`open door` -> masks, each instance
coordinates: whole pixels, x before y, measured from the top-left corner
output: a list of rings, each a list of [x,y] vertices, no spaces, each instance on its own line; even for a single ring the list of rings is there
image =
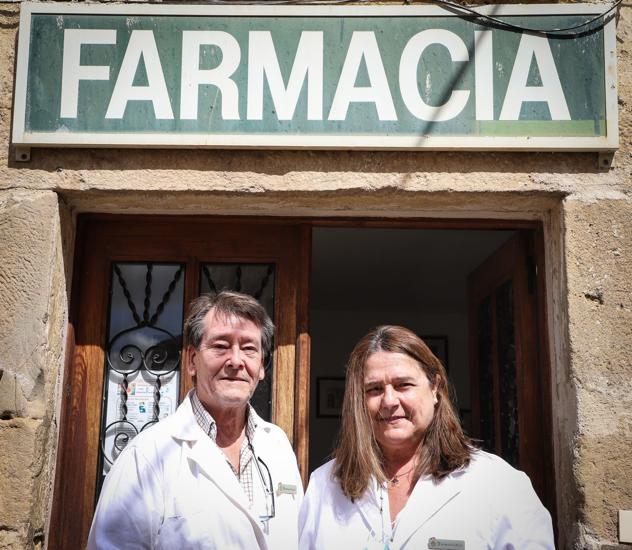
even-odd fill
[[[541,279],[538,275],[538,256],[534,247],[534,231],[519,231],[470,274],[468,284],[470,357],[472,384],[472,436],[480,440],[484,449],[501,456],[511,464],[528,474],[538,495],[554,517],[554,480],[552,476],[548,376],[543,353],[545,345],[544,335],[540,325],[541,291]]]
[[[123,218],[112,216],[94,216],[80,220],[72,304],[70,333],[75,328],[71,363],[66,368],[63,393],[60,446],[49,548],[84,548],[103,477],[120,452],[137,433],[172,413],[192,384],[182,364],[182,332],[187,303],[200,293],[227,288],[257,296],[277,325],[272,362],[252,401],[260,416],[271,420],[285,430],[299,457],[304,476],[306,467],[306,435],[308,417],[304,407],[295,406],[306,399],[308,378],[296,368],[299,363],[307,370],[305,331],[307,310],[304,276],[306,272],[302,242],[310,235],[301,225],[248,220],[189,219],[162,217]]]

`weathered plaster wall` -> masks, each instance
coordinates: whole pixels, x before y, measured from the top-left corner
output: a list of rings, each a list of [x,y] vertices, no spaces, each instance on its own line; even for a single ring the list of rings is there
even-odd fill
[[[0,286],[0,548],[26,548],[40,544],[52,496],[60,374],[62,370],[72,250],[72,217],[82,211],[250,214],[498,217],[543,219],[547,228],[548,294],[551,343],[559,523],[563,548],[606,548],[616,546],[616,509],[632,509],[632,450],[632,258],[632,7],[624,3],[618,27],[618,39],[621,146],[611,171],[599,171],[595,154],[553,154],[345,152],[62,150],[34,149],[31,163],[14,163],[9,141],[15,47],[19,2],[0,4]]]

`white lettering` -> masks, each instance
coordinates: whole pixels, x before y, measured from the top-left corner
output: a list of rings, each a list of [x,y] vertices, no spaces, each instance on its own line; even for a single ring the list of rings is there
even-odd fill
[[[470,91],[462,90],[453,90],[445,104],[438,106],[431,106],[426,103],[421,96],[418,85],[417,72],[419,62],[424,51],[431,44],[441,44],[447,48],[453,62],[463,62],[469,60],[468,51],[462,39],[451,31],[440,29],[429,29],[416,34],[409,41],[404,48],[400,61],[399,81],[402,97],[406,106],[413,115],[419,119],[431,121],[446,121],[456,117],[464,108],[469,98]]]
[[[375,104],[379,120],[398,120],[375,35],[373,32],[357,31],[352,36],[329,114],[329,120],[345,120],[350,102],[371,102]],[[360,87],[355,86],[362,58],[365,60],[370,86]]]
[[[109,80],[109,66],[87,65],[80,65],[81,46],[85,44],[116,44],[116,30],[104,29],[64,29],[64,41],[62,71],[60,118],[77,118],[79,83],[82,80]]]
[[[166,84],[153,32],[149,30],[134,30],[131,35],[116,82],[105,117],[107,119],[119,119],[123,118],[128,101],[152,101],[156,119],[174,119]],[[142,57],[144,61],[148,86],[134,86],[133,83]]]
[[[493,64],[492,31],[475,31],[475,114],[476,120],[494,120],[494,97]]]
[[[238,104],[239,92],[236,83],[230,78],[238,67],[241,56],[239,44],[233,36],[223,31],[183,31],[180,115],[180,119],[198,119],[198,96],[199,86],[203,84],[216,86],[221,94],[222,114],[223,120],[240,120]],[[221,51],[222,59],[219,65],[212,69],[200,69],[200,49],[201,45],[217,46]]]
[[[500,120],[518,120],[523,102],[546,102],[548,106],[552,120],[571,120],[570,115],[548,40],[544,37],[523,34],[518,49],[500,116]],[[542,82],[542,86],[526,86],[532,61],[534,55]]]
[[[303,84],[307,78],[307,120],[322,120],[323,114],[323,31],[303,31],[301,35],[290,74],[287,87],[285,88],[274,45],[270,31],[251,31],[249,35],[247,118],[251,120],[261,120],[263,116],[263,97],[264,75],[267,79],[278,120],[292,120]]]

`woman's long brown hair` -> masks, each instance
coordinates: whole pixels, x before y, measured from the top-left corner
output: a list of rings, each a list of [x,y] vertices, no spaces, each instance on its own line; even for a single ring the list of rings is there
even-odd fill
[[[421,476],[430,475],[436,480],[441,480],[452,472],[469,464],[473,447],[472,442],[464,433],[449,396],[449,387],[446,372],[442,364],[423,341],[410,330],[400,326],[384,325],[371,331],[358,342],[351,354],[347,365],[345,393],[342,410],[342,419],[338,445],[333,454],[336,460],[334,474],[346,496],[353,500],[358,499],[366,490],[373,475],[382,483],[388,479],[384,470],[382,453],[373,432],[371,421],[365,403],[364,380],[364,369],[369,356],[379,351],[401,353],[412,357],[424,372],[431,384],[436,380],[437,400],[433,418],[417,450],[417,458],[413,481],[417,481]]]

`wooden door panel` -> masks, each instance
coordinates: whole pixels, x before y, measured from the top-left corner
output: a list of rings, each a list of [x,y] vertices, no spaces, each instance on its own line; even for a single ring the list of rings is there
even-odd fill
[[[472,416],[474,437],[487,438],[485,416],[493,412],[494,448],[489,450],[502,456],[527,473],[541,499],[553,510],[552,493],[549,488],[547,454],[543,450],[551,445],[547,421],[546,380],[538,353],[540,344],[537,312],[538,307],[534,257],[531,232],[520,231],[470,274],[468,285],[471,372],[472,378]],[[507,448],[512,423],[517,432],[517,449]],[[510,410],[507,406],[514,393],[517,400],[515,409],[516,419],[507,417]],[[489,316],[480,316],[481,307],[489,307]],[[487,368],[491,369],[492,376],[482,376]],[[502,360],[508,354],[514,354],[513,358]],[[514,369],[506,367],[513,361]],[[506,347],[510,351],[502,353]]]

